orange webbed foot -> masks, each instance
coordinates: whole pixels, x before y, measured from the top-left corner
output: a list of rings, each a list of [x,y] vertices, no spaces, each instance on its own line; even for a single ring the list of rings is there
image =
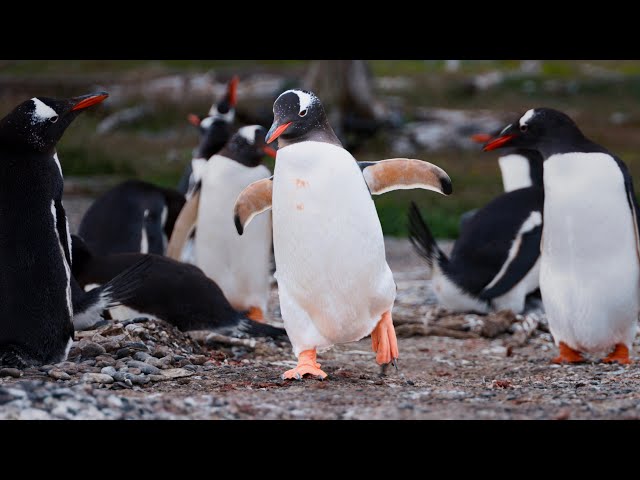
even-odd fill
[[[312,349],[301,352],[298,358],[298,365],[294,368],[287,371],[282,375],[282,379],[294,379],[301,380],[304,375],[312,375],[317,377],[322,380],[327,377],[326,373],[320,369],[320,364],[316,362],[316,353],[315,349]]]
[[[397,367],[395,362],[399,355],[398,350],[397,340],[390,311],[385,311],[371,334],[373,352],[376,352],[376,360],[379,365],[391,363]]]
[[[563,363],[581,363],[585,361],[585,360],[581,353],[573,349],[563,342],[559,342],[559,355],[553,359],[552,358],[552,363],[560,364]]]
[[[258,307],[250,307],[246,315],[248,319],[255,321],[259,323],[265,323],[265,321],[262,309]]]
[[[631,362],[629,355],[629,350],[627,346],[621,343],[616,344],[614,350],[606,357],[602,361],[605,363],[612,363],[616,362],[620,364],[630,364]]]

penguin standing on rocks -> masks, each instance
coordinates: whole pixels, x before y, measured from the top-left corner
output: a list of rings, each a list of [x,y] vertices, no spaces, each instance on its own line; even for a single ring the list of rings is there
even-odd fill
[[[383,234],[371,194],[379,194],[396,189],[422,188],[448,194],[452,191],[450,178],[443,170],[427,162],[410,159],[393,159],[359,164],[341,144],[328,122],[323,106],[315,93],[301,90],[287,90],[273,103],[274,121],[267,135],[267,143],[279,142],[273,179],[263,179],[249,185],[239,196],[234,209],[238,231],[242,233],[255,215],[272,208],[274,250],[281,311],[286,330],[298,360],[298,366],[282,374],[285,379],[298,379],[307,374],[322,378],[327,376],[316,361],[316,351],[336,344],[356,341],[370,334],[378,364],[394,363],[399,356],[391,312],[397,292],[392,273],[386,261]]]
[[[231,213],[238,196],[250,183],[271,177],[271,171],[261,163],[265,155],[275,157],[276,151],[265,144],[266,129],[258,125],[241,127],[219,153],[211,157],[201,171],[201,182],[196,194],[189,201],[181,213],[167,253],[171,258],[179,259],[191,232],[197,227],[195,242],[195,264],[210,278],[218,284],[233,307],[238,310],[247,312],[248,317],[256,321],[263,321],[270,290],[271,247],[272,237],[270,213],[258,218],[242,237],[238,234],[232,220]]]
[[[184,196],[177,191],[161,187],[139,180],[128,180],[112,188],[96,199],[82,217],[78,232],[94,252],[99,255],[131,252],[164,254],[176,220],[185,202]]]
[[[176,189],[189,199],[200,178],[200,170],[209,158],[223,148],[232,135],[232,128],[235,117],[235,108],[237,101],[237,87],[240,79],[235,75],[228,83],[227,91],[223,98],[211,107],[208,116],[202,119],[193,114],[188,115],[189,121],[200,130],[201,137],[200,142],[194,153],[192,161],[186,167]]]
[[[230,335],[245,335],[277,338],[286,336],[283,329],[252,321],[243,314],[233,309],[218,286],[197,267],[179,262],[166,257],[150,254],[129,253],[101,256],[93,254],[81,238],[73,235],[73,274],[80,286],[88,290],[86,296],[102,290],[127,275],[135,268],[141,268],[140,263],[145,262],[144,282],[127,295],[122,297],[115,308],[108,307],[111,319],[127,319],[141,315],[161,319],[184,331],[193,330],[211,330]]]
[[[23,102],[0,121],[0,253],[2,268],[0,272],[0,364],[19,366],[60,362],[66,358],[73,339],[73,312],[71,286],[71,243],[68,224],[62,201],[63,185],[62,171],[56,150],[56,145],[72,121],[85,109],[102,101],[109,95],[101,92],[64,100],[38,97]]]
[[[604,362],[630,363],[630,352],[635,335],[639,308],[640,271],[638,235],[638,206],[631,177],[623,161],[603,147],[586,138],[571,118],[559,111],[547,108],[535,108],[527,111],[519,120],[508,126],[495,138],[485,144],[484,150],[518,147],[538,150],[544,159],[544,227],[541,245],[540,288],[551,332],[560,352],[553,361],[557,363],[576,363],[584,361],[583,353],[608,353]]]

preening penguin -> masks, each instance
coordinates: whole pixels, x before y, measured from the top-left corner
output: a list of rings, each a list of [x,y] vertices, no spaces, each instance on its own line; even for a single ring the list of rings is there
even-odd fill
[[[270,214],[257,219],[245,235],[239,236],[234,226],[231,213],[236,199],[243,189],[253,182],[270,177],[272,172],[261,163],[265,155],[275,157],[275,150],[265,144],[266,129],[258,125],[241,127],[219,153],[211,157],[202,170],[200,185],[181,213],[167,253],[171,258],[180,259],[185,245],[192,231],[197,228],[195,239],[195,263],[206,275],[217,283],[233,307],[240,311],[249,311],[249,318],[258,321],[263,320],[269,297],[272,235]]]
[[[443,170],[429,163],[410,159],[396,159],[359,165],[351,154],[343,148],[327,120],[323,106],[314,93],[300,90],[289,90],[279,95],[274,104],[274,121],[267,135],[267,144],[279,139],[274,179],[262,179],[248,186],[238,197],[234,210],[237,229],[241,233],[256,214],[272,209],[274,249],[281,310],[285,328],[298,358],[298,366],[284,373],[283,378],[300,378],[307,373],[322,378],[327,377],[316,361],[316,350],[328,348],[335,344],[356,341],[370,334],[378,364],[386,364],[398,358],[398,351],[391,313],[396,294],[396,285],[386,260],[382,230],[371,195],[404,188],[425,188],[445,194],[451,193],[451,181]]]
[[[212,105],[207,116],[201,120],[194,114],[189,115],[189,122],[198,127],[201,136],[199,146],[195,149],[192,161],[186,166],[177,188],[180,193],[190,198],[200,179],[200,169],[210,157],[222,149],[232,135],[232,126],[235,119],[235,108],[237,101],[237,87],[240,79],[235,75],[228,83],[226,94],[216,103]]]
[[[128,180],[112,188],[97,198],[82,217],[78,232],[95,254],[102,255],[131,252],[164,254],[176,220],[185,202],[184,196],[175,190],[161,187],[139,180]]]
[[[71,288],[71,244],[67,219],[62,203],[63,183],[62,171],[56,151],[56,145],[72,121],[85,109],[102,101],[109,95],[102,92],[69,99],[56,99],[35,97],[22,103],[0,121],[0,255],[2,266],[0,273],[0,363],[20,366],[58,362],[65,359],[73,339],[73,312]]]
[[[486,313],[491,310],[509,309],[517,313],[524,311],[526,296],[539,287],[540,251],[540,242],[542,230],[544,191],[541,187],[528,187],[504,193],[477,211],[465,224],[454,246],[450,257],[441,251],[416,205],[412,203],[409,214],[410,239],[417,251],[427,262],[431,269],[434,292],[440,304],[449,310],[462,312],[471,311]]]
[[[546,108],[538,108],[530,110],[484,146],[485,151],[501,148],[519,147],[538,150],[544,159],[544,226],[541,249],[540,288],[551,332],[561,353],[553,361],[574,363],[584,361],[582,353],[611,351],[604,362],[630,363],[629,353],[635,336],[639,305],[640,273],[638,239],[638,206],[631,177],[623,161],[603,147],[586,138],[571,118],[559,111]]]
[[[250,320],[244,312],[237,312],[227,301],[219,287],[196,266],[186,264],[161,256],[150,254],[129,253],[101,256],[93,254],[81,238],[73,235],[73,274],[81,286],[100,285],[98,289],[88,290],[87,296],[111,286],[112,293],[114,284],[123,285],[122,277],[131,277],[131,272],[142,264],[144,269],[144,282],[125,295],[118,294],[120,307],[110,309],[110,314],[113,319],[126,319],[138,315],[144,315],[160,319],[172,324],[183,330],[208,329],[231,335],[247,334],[253,336],[281,337],[285,334],[284,330]]]

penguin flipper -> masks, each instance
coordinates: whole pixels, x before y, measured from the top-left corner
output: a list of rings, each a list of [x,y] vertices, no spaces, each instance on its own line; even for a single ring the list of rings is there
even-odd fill
[[[533,267],[537,261],[540,255],[540,245],[542,233],[542,225],[539,225],[534,228],[520,235],[514,242],[512,247],[517,249],[515,253],[509,252],[509,256],[512,260],[508,260],[491,282],[481,291],[478,297],[483,300],[490,300],[505,294],[515,286]]]
[[[189,238],[191,233],[195,227],[197,220],[200,196],[200,186],[198,186],[190,199],[185,203],[176,220],[166,251],[166,256],[175,260],[180,260],[182,252],[186,243]]]
[[[243,231],[254,217],[259,214],[271,209],[272,203],[273,175],[272,177],[256,181],[247,186],[240,194],[236,200],[234,208],[234,222],[239,235],[242,235]]]
[[[450,178],[446,172],[438,166],[422,160],[403,158],[397,158],[371,162],[358,162],[370,192],[374,195],[382,194],[393,190],[418,188],[435,191],[444,195],[452,194],[452,186]]]

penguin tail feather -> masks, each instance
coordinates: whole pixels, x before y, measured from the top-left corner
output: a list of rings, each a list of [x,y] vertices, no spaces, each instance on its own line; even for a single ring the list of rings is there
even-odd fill
[[[425,259],[427,264],[433,269],[436,262],[441,268],[448,263],[448,258],[444,252],[439,248],[426,222],[422,216],[416,204],[412,201],[410,205],[408,216],[409,222],[409,236],[410,240],[413,245],[416,252]]]
[[[153,260],[153,256],[145,256],[145,257],[107,282],[97,289],[101,303],[103,303],[105,309],[112,308],[120,305],[135,296],[136,292],[142,285],[149,272],[150,267]]]
[[[283,340],[287,338],[287,335],[285,329],[254,321],[242,315],[238,323],[237,328],[239,332],[252,337],[266,337],[278,340]]]

